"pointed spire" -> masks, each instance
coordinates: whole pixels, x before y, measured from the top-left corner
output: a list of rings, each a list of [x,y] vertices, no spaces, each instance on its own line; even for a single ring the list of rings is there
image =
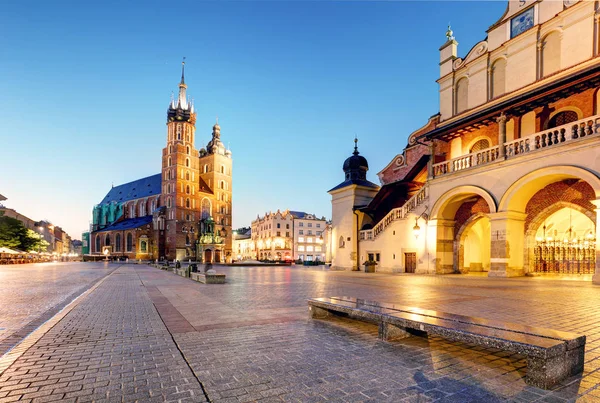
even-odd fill
[[[356,134],[355,136],[354,143],[355,143],[353,155],[357,155],[359,154],[358,150],[357,145],[358,140]]]
[[[185,85],[184,77],[184,73],[185,61],[186,57],[183,57],[182,64],[182,73],[180,85]]]

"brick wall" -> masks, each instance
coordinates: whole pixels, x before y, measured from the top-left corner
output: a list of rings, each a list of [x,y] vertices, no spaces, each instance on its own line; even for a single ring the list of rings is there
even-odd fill
[[[460,229],[470,217],[478,213],[490,213],[489,207],[487,203],[484,199],[477,195],[477,200],[472,201],[464,203],[460,206],[455,215],[454,234],[458,234]]]
[[[525,223],[525,231],[527,232],[533,220],[544,210],[559,202],[567,202],[575,204],[583,208],[593,215],[595,207],[590,201],[595,199],[595,194],[592,188],[588,183],[574,179],[570,179],[551,184],[539,191],[531,198],[526,207],[527,217]]]

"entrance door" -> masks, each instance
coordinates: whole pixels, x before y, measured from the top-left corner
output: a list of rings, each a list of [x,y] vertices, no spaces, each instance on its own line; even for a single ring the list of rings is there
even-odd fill
[[[212,252],[209,248],[208,250],[205,250],[204,255],[204,262],[207,263],[212,263]]]
[[[215,250],[215,262],[217,263],[221,263],[221,251],[219,250]]]
[[[416,252],[412,252],[404,254],[405,272],[408,273],[415,273],[416,267]]]

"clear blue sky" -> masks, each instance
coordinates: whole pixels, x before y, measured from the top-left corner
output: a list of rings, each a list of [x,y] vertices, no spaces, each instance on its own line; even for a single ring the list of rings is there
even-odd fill
[[[196,144],[198,149],[209,140],[212,126],[218,114],[223,141],[230,144],[234,160],[233,204],[234,227],[247,226],[258,213],[287,208],[331,217],[330,197],[326,192],[343,180],[342,163],[352,152],[354,134],[358,135],[360,152],[370,161],[369,180],[379,183],[376,174],[405,146],[407,136],[438,111],[439,47],[445,42],[446,25],[451,21],[463,57],[476,42],[485,38],[485,30],[502,15],[507,2],[428,2],[199,1],[39,2],[4,2],[0,19],[0,170],[0,193],[9,198],[5,204],[36,220],[45,218],[66,229],[75,239],[88,228],[92,207],[115,185],[160,172],[161,151],[165,144],[166,112],[171,92],[177,90],[182,55],[187,57],[186,81],[198,113]]]

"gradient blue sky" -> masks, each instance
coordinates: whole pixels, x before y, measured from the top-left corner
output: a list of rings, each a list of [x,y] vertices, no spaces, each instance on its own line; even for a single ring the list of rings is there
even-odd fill
[[[233,227],[247,226],[258,214],[279,209],[302,210],[331,218],[329,189],[343,181],[342,162],[352,152],[354,134],[358,135],[360,152],[370,161],[369,180],[379,183],[376,174],[405,146],[408,135],[438,111],[439,48],[444,42],[447,23],[451,21],[461,56],[486,35],[484,31],[502,15],[507,2],[417,2],[209,1],[3,2],[0,18],[0,193],[9,198],[4,204],[36,220],[48,219],[77,238],[88,227],[93,205],[100,202],[111,186],[159,173],[165,138],[166,109],[172,92],[177,90],[182,55],[187,57],[186,81],[198,113],[196,144],[198,149],[210,139],[211,128],[218,114],[223,141],[232,148],[234,163],[233,202]]]

